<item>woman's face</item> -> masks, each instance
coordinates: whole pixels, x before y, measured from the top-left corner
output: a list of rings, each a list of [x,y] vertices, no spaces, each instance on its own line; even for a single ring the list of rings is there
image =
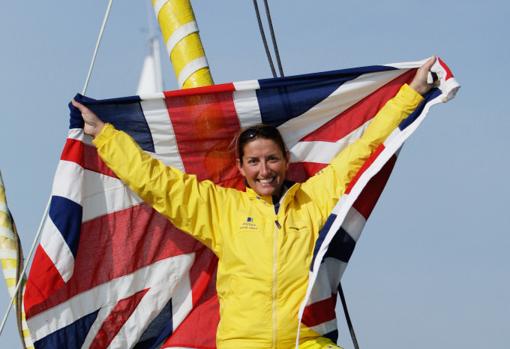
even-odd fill
[[[279,146],[273,140],[261,138],[258,138],[244,145],[243,151],[244,153],[242,159],[238,159],[237,162],[240,173],[244,176],[249,187],[253,189],[258,194],[262,196],[279,195],[283,186],[285,180],[288,167],[288,154],[284,154]]]

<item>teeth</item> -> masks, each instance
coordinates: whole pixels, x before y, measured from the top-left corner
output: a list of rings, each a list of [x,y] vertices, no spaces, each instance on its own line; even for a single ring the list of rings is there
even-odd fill
[[[271,183],[274,179],[275,178],[272,178],[268,179],[259,179],[259,182],[262,184],[267,184]]]

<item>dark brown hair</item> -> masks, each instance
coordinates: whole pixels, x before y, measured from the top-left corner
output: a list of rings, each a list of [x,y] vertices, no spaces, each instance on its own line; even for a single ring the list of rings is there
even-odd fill
[[[285,143],[278,129],[274,126],[262,124],[256,124],[258,125],[251,126],[245,129],[241,132],[237,138],[236,146],[237,154],[236,154],[241,163],[244,153],[244,146],[252,141],[260,138],[274,141],[278,146],[282,152],[285,157],[287,152],[286,148]]]

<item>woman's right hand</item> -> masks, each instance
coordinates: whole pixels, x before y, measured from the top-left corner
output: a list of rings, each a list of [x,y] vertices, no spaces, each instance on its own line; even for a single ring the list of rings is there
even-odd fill
[[[94,112],[84,105],[78,102],[73,99],[71,102],[73,106],[80,110],[82,117],[84,121],[84,133],[90,135],[95,138],[101,131],[105,124]]]

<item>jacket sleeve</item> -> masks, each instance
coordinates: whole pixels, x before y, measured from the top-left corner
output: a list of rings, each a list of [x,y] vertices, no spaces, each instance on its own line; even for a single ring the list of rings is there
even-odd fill
[[[226,224],[220,211],[222,207],[230,207],[225,203],[228,198],[227,189],[217,186],[210,181],[198,181],[196,176],[186,174],[179,170],[168,166],[144,152],[128,134],[117,130],[111,124],[107,124],[94,140],[99,155],[109,168],[134,192],[144,201],[150,205],[157,211],[167,217],[176,227],[193,236],[213,250],[218,255],[221,243],[221,236],[215,229]]]
[[[340,152],[327,167],[320,171],[303,184],[302,188],[315,204],[316,212],[324,223],[325,221],[351,181],[374,151],[390,134],[399,124],[403,120],[415,110],[424,98],[405,83],[394,98],[388,101],[372,120],[360,138]]]

